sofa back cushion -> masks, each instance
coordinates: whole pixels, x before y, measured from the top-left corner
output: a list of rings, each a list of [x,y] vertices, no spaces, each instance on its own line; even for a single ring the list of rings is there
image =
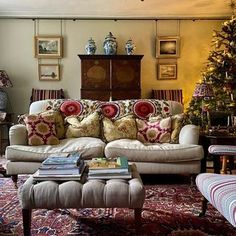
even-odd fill
[[[45,100],[33,102],[30,106],[29,114],[38,113],[43,111],[52,109],[54,110],[61,111],[65,116],[63,103],[66,102],[68,105],[68,101],[76,101],[78,105],[80,111],[78,116],[85,117],[92,113],[99,108],[101,108],[104,115],[109,118],[115,119],[129,114],[133,114],[139,118],[144,119],[148,117],[152,113],[155,115],[161,114],[166,116],[169,115],[173,115],[178,114],[183,112],[183,106],[181,103],[174,101],[168,101],[153,99],[140,99],[120,100],[109,102],[105,102],[94,100],[83,99],[79,100],[67,99],[56,99],[52,100]]]

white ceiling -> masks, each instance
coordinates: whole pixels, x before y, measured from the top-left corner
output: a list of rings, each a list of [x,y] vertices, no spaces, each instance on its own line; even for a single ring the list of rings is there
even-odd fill
[[[230,6],[231,0],[0,0],[0,17],[35,18],[92,18],[168,18],[227,18],[232,14],[232,10]]]

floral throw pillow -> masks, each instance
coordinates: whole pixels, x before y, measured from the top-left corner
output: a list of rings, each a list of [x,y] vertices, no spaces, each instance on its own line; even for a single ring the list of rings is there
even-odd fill
[[[67,128],[66,134],[66,138],[70,138],[87,137],[99,137],[100,135],[100,117],[99,112],[95,112],[80,120],[80,118],[76,116],[70,116],[65,118],[65,120],[69,125]]]
[[[183,125],[184,117],[184,113],[180,113],[182,114],[178,114],[170,116],[171,118],[171,143],[179,143],[179,134],[181,129]],[[160,121],[162,118],[162,116],[158,115],[160,116],[151,116],[149,117],[149,121],[152,122]]]
[[[44,145],[54,145],[59,144],[59,140],[57,137],[56,132],[54,115],[44,115],[44,116],[40,114],[39,115],[33,114],[25,117],[25,122],[28,134],[28,144],[33,146]]]
[[[59,111],[50,110],[46,111],[40,114],[43,116],[48,115],[53,115],[54,117],[56,132],[57,136],[59,139],[63,139],[65,135],[65,132],[64,121],[60,112]]]
[[[136,139],[137,134],[137,130],[135,120],[133,117],[133,116],[128,115],[128,116],[123,117],[114,121],[106,117],[104,117],[102,122],[103,124],[103,134],[107,142],[108,142],[119,139]]]
[[[171,132],[171,118],[169,117],[167,118],[161,119],[155,122],[150,122],[146,120],[138,119],[136,119],[137,126],[138,130],[137,136],[138,140],[144,143],[168,143],[170,142]]]

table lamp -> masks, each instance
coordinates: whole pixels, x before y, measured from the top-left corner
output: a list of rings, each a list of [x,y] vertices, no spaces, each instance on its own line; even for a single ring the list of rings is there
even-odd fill
[[[1,70],[0,71],[0,111],[2,112],[6,112],[7,105],[8,99],[7,93],[1,88],[8,87],[13,87],[12,83],[9,78],[9,77],[6,72],[7,71]]]
[[[205,98],[209,98],[214,97],[214,92],[212,86],[204,81],[201,83],[197,83],[197,84],[194,91],[193,96],[194,97],[200,99],[202,99],[201,104],[202,102],[201,112],[202,126],[204,126],[203,110],[204,106],[203,101]]]

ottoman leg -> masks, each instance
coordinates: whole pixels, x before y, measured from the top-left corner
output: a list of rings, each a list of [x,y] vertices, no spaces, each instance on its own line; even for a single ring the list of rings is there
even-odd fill
[[[207,205],[208,201],[205,197],[202,197],[202,210],[200,214],[199,213],[199,217],[201,217],[205,215],[207,209]]]
[[[31,209],[22,209],[23,223],[23,228],[24,236],[29,236],[31,235],[30,231],[31,225]]]
[[[142,216],[141,218],[142,208],[136,208],[134,209],[134,213],[135,223],[136,229],[139,229],[141,225],[142,221],[141,222]]]

